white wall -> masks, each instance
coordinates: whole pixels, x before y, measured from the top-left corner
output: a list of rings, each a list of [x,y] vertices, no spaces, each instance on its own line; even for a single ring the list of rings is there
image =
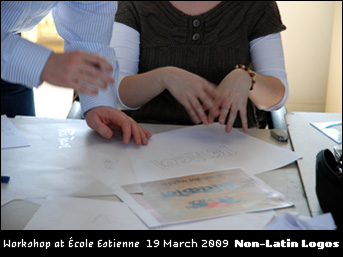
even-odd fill
[[[283,42],[285,57],[285,61],[290,89],[290,96],[286,106],[289,111],[300,111],[321,112],[325,111],[329,70],[330,63],[337,61],[330,62],[330,57],[336,53],[331,54],[332,41],[333,35],[333,25],[335,9],[343,7],[336,5],[335,1],[277,1],[283,23],[287,26],[287,30],[281,33]],[[337,77],[342,78],[341,68]],[[340,24],[343,22],[340,17]],[[340,49],[343,47],[340,42]],[[330,84],[336,83],[331,81]],[[336,65],[331,64],[331,67]],[[331,79],[336,81],[336,78]]]
[[[338,113],[342,113],[342,3],[341,1],[335,2],[335,6],[333,28],[333,32],[331,49],[331,53],[329,71],[329,76],[327,89],[326,106],[325,111],[328,112]]]

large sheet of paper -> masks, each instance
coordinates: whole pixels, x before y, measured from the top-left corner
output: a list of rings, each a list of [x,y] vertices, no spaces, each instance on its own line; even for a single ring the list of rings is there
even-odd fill
[[[104,139],[86,125],[84,121],[69,123],[57,123],[17,125],[18,130],[28,138],[31,143],[31,147],[17,148],[2,150],[1,159],[1,172],[11,177],[10,183],[1,185],[1,201],[5,200],[29,198],[44,198],[51,195],[61,195],[65,196],[74,195],[88,195],[86,191],[95,183],[101,182],[105,185],[135,183],[137,180],[124,146],[121,141],[121,138],[110,140]],[[104,186],[104,190],[92,191],[88,194],[95,195],[99,195],[114,194]]]
[[[127,149],[135,172],[137,177],[140,182],[144,182],[171,178],[194,174],[236,168],[240,168],[250,174],[254,174],[279,168],[288,164],[296,160],[302,156],[294,152],[265,142],[250,136],[247,134],[234,129],[230,133],[226,133],[222,125],[216,123],[207,126],[203,125],[189,127],[161,133],[154,135],[147,146],[142,149],[132,145]]]
[[[214,172],[198,175],[193,175],[151,182],[141,183],[143,194],[133,195],[137,202],[147,210],[162,225],[167,225],[222,216],[232,214],[261,211],[289,207],[293,205],[291,202],[285,200],[284,196],[268,187],[266,184],[254,177],[249,175],[238,169]]]

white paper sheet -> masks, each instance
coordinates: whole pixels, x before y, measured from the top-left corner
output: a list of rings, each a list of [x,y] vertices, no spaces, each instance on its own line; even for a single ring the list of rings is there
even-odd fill
[[[143,230],[147,228],[130,210],[124,203],[105,200],[99,200],[82,198],[62,197],[48,198],[41,206],[29,222],[24,229],[27,230],[127,230],[138,229]]]
[[[87,147],[88,158],[85,159],[82,165],[84,171],[86,171],[107,186],[109,186],[115,183],[116,184],[123,185],[138,182],[125,147],[121,142],[117,142],[116,144],[106,143],[99,144]]]
[[[271,220],[275,215],[275,211],[263,211],[265,212],[251,213],[245,213],[234,215],[199,221],[197,221],[181,224],[159,228],[157,230],[261,230],[265,228],[265,227]]]
[[[331,214],[332,213],[326,213],[312,218],[303,216],[297,213],[286,213],[281,217],[275,216],[271,223],[266,226],[265,230],[335,230],[336,226]]]
[[[228,169],[241,168],[250,174],[254,174],[279,168],[288,164],[296,160],[301,157],[298,153],[267,143],[234,129],[230,133],[226,133],[222,125],[216,123],[207,126],[203,125],[189,127],[162,133],[154,135],[147,146],[143,149],[136,147],[132,144],[127,148],[134,170],[139,181],[144,182],[184,176],[188,175]]]
[[[28,141],[25,136],[22,135],[13,124],[7,117],[6,115],[1,115],[1,149],[11,148],[28,146],[30,145]]]
[[[312,126],[337,143],[340,144],[342,143],[342,121],[334,121],[330,122],[314,122],[310,123]]]
[[[18,130],[26,136],[31,141],[31,148],[20,148],[4,150],[1,155],[1,172],[11,177],[10,183],[1,185],[1,199],[44,198],[51,195],[58,195],[69,196],[73,193],[100,181],[106,185],[116,183],[120,184],[125,183],[136,183],[137,181],[124,146],[121,141],[121,138],[110,140],[104,139],[91,129],[83,122],[38,124],[18,125]],[[97,192],[92,191],[91,194],[95,196]],[[103,194],[103,191],[99,191],[98,194]],[[85,193],[81,195],[87,195],[87,191]]]

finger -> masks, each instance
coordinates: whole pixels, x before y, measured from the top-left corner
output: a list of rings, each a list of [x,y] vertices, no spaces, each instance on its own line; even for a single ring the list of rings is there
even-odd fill
[[[190,103],[186,101],[183,105],[186,111],[191,119],[194,123],[194,124],[198,124],[202,121],[201,120],[198,116],[196,112]]]
[[[147,145],[148,143],[148,139],[152,136],[150,132],[135,122],[132,118],[128,117],[130,119],[132,128],[132,134],[136,145],[142,145],[140,144]]]
[[[107,87],[108,83],[100,79],[99,75],[98,77],[99,72],[96,76],[95,73],[87,72],[86,69],[82,69],[84,70],[81,70],[75,74],[75,79],[76,79],[92,86],[97,88],[104,89]]]
[[[97,66],[86,64],[82,64],[84,65],[81,65],[78,71],[79,71],[77,75],[83,80],[88,83],[96,86],[102,88],[106,88],[108,84],[113,84],[114,80],[111,76],[104,72],[105,71]]]
[[[215,105],[211,107],[209,112],[208,119],[208,123],[213,123],[215,119],[215,118],[219,116],[220,112],[219,106],[216,103]]]
[[[113,134],[113,132],[110,128],[105,125],[102,125],[98,127],[99,128],[95,130],[103,137],[108,139],[112,138]]]
[[[196,114],[199,118],[203,124],[207,125],[208,123],[207,117],[202,106],[197,98],[194,98],[191,100],[191,104],[193,108],[194,109]]]
[[[103,69],[111,72],[113,71],[113,67],[106,59],[102,57],[92,53],[84,52],[83,59],[91,65],[89,66],[97,67],[103,70]]]
[[[226,100],[221,106],[222,106],[220,110],[220,115],[218,121],[221,124],[225,124],[226,118],[231,107],[231,103],[232,104],[230,100]]]
[[[217,93],[215,85],[214,85],[210,83],[205,87],[205,94],[202,96],[200,96],[201,101],[202,99],[204,110],[207,110],[211,108],[215,103],[216,95]]]
[[[86,120],[88,125],[96,131],[103,137],[108,139],[112,138],[113,134],[113,131],[100,120],[97,116],[93,116],[93,118],[86,116]]]
[[[150,137],[151,139],[152,135],[147,129],[143,128],[141,129],[143,129],[143,132],[148,140]]]
[[[146,135],[140,127],[139,130],[140,128],[141,138],[142,145],[147,145],[148,143],[148,139]]]
[[[87,94],[94,95],[98,94],[98,90],[93,88],[90,88],[85,84],[81,81],[79,81],[75,79],[73,79],[68,83],[68,87],[75,89],[77,92]]]
[[[148,143],[148,136],[145,132],[143,128],[139,126],[139,130],[141,135],[141,141],[143,145],[147,145]]]
[[[151,134],[149,131],[140,126],[139,127],[140,131],[142,140],[142,144],[145,145],[149,144],[148,143],[148,139],[151,138],[152,135]]]
[[[132,136],[136,145],[148,144],[148,138],[152,137],[150,133],[139,125],[130,117],[123,113],[119,111],[120,115],[111,121],[111,127],[116,130],[121,130],[123,134],[123,140],[124,144],[129,144]]]
[[[136,145],[147,145],[148,143],[148,139],[152,136],[150,132],[139,125],[135,122],[132,118],[128,117],[129,122],[130,120],[131,126],[131,130],[132,136]]]
[[[112,84],[114,83],[114,79],[110,76],[109,72],[107,71],[103,68],[97,64],[90,68],[95,72],[95,75],[97,78],[102,80],[108,84]]]
[[[199,98],[202,104],[202,109],[205,111],[211,108],[214,104],[214,100],[211,96],[206,94],[207,93],[203,93],[199,95]]]
[[[120,125],[123,135],[123,143],[127,145],[128,144],[129,144],[131,137],[132,134],[131,123],[126,121],[124,122]]]
[[[139,146],[142,144],[142,139],[139,127],[137,126],[139,125],[134,122],[131,122],[131,131],[135,144]]]
[[[237,113],[237,109],[234,105],[233,107],[231,107],[228,121],[226,127],[226,132],[231,132],[233,125],[236,119]]]
[[[244,132],[247,132],[248,130],[248,126],[247,117],[246,110],[245,108],[240,110],[240,115],[242,126]]]

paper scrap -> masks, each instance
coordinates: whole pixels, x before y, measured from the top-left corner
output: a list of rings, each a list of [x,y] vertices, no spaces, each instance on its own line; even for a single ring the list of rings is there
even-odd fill
[[[335,230],[336,226],[331,213],[327,213],[311,218],[303,216],[297,213],[287,213],[280,217],[275,217],[271,223],[264,229],[269,230]]]
[[[20,133],[10,120],[8,119],[6,115],[1,115],[1,149],[3,149],[21,147],[29,146],[30,144],[24,135]]]

